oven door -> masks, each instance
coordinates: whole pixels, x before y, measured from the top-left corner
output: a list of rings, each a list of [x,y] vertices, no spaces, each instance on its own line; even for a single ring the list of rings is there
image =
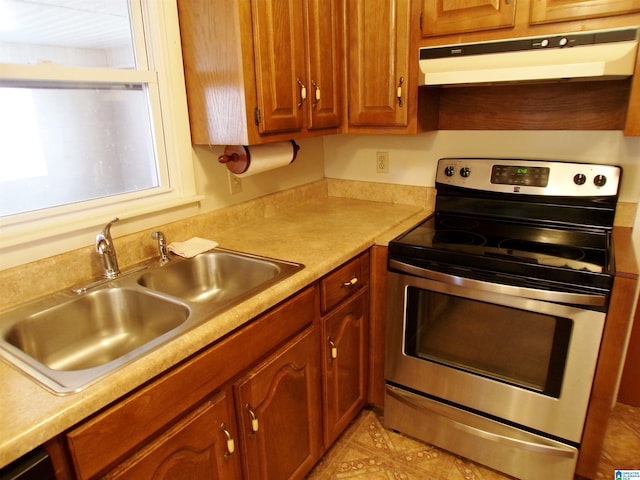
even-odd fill
[[[492,284],[484,282],[480,288],[463,287],[459,278],[435,272],[434,279],[429,279],[430,271],[420,269],[421,277],[415,276],[416,268],[411,275],[390,271],[385,374],[388,383],[465,410],[498,419],[578,444],[581,437],[606,314],[598,311],[501,293],[492,293]],[[495,285],[495,291],[500,292],[501,285]]]

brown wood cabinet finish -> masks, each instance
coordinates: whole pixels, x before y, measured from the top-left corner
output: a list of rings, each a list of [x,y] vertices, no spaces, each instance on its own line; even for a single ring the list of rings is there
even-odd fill
[[[318,337],[315,327],[306,331],[264,363],[257,367],[235,384],[236,404],[243,453],[245,478],[249,480],[264,479],[303,479],[319,458],[322,452],[321,393]]]
[[[640,0],[618,0],[614,1],[608,0],[535,0],[531,2],[530,21],[531,24],[537,24],[607,16],[631,13],[640,11]]]
[[[66,438],[75,472],[79,479],[88,479],[113,468],[117,464],[133,454],[153,437],[172,425],[174,421],[214,392],[221,386],[252,366],[298,332],[316,322],[318,317],[317,288],[312,286],[271,310],[241,329],[173,369],[155,381],[140,389],[66,434]]]
[[[129,459],[103,477],[107,479],[130,480],[150,479],[159,480],[241,480],[241,466],[239,453],[236,449],[237,437],[233,399],[230,387],[212,398],[203,402],[199,407]]]
[[[324,444],[328,447],[334,442],[365,405],[367,380],[366,376],[368,321],[368,288],[362,288],[351,298],[322,319],[322,327],[321,331],[324,387],[324,399],[323,404],[325,415]]]
[[[352,295],[356,291],[367,286],[369,281],[369,257],[367,252],[342,265],[321,279],[320,284],[320,297],[321,313],[325,314],[335,307],[341,302]]]
[[[375,245],[371,249],[371,271],[370,294],[369,350],[368,373],[368,403],[380,408],[384,407],[385,381],[384,366],[387,299],[387,269],[388,247]]]
[[[422,35],[426,37],[430,36],[450,34],[509,27],[513,27],[515,23],[516,0],[423,0],[423,7],[421,25]]]
[[[180,0],[178,4],[188,104],[193,144],[244,145],[278,141],[339,131],[343,72],[340,60],[342,53],[342,17],[341,0],[320,1],[316,0]]]
[[[640,294],[636,299],[636,308],[632,328],[630,335],[618,396],[618,401],[624,403],[635,406],[640,407],[640,383],[638,380],[640,377]]]
[[[396,126],[404,127],[408,125],[408,104],[410,99],[411,85],[415,85],[414,78],[410,78],[410,0],[350,0],[347,4],[347,21],[349,53],[348,86],[349,126]]]
[[[619,371],[624,361],[623,350],[632,317],[632,311],[638,279],[638,269],[630,228],[615,227],[613,235],[616,263],[616,274],[602,341],[579,454],[576,474],[584,478],[596,478],[597,469],[609,417],[616,399],[615,395]]]

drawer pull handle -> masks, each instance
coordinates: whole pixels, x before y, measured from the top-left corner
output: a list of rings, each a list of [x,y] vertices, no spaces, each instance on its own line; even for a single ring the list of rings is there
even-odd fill
[[[336,359],[338,355],[338,351],[336,346],[334,342],[333,342],[331,338],[328,338],[328,342],[331,348],[331,357],[332,359]]]
[[[249,404],[248,405],[247,403],[246,408],[251,418],[251,428],[253,433],[257,432],[259,428],[259,423],[258,419],[256,415],[251,408]]]
[[[350,287],[355,286],[358,282],[358,278],[354,276],[352,279],[347,282],[345,282],[341,285],[344,287]]]
[[[225,434],[226,438],[226,443],[227,453],[226,451],[224,455],[226,459],[228,457],[231,455],[235,452],[235,443],[230,433],[227,429],[224,423],[222,423],[220,427],[223,433]]]

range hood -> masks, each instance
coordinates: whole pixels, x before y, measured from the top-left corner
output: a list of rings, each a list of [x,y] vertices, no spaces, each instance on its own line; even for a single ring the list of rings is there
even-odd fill
[[[624,78],[634,74],[638,44],[638,28],[539,37],[434,47],[420,48],[420,72],[419,85],[455,85],[514,82],[562,80]]]

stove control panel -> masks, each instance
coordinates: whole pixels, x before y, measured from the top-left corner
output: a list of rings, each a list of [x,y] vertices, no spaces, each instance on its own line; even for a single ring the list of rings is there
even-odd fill
[[[509,159],[469,158],[445,158],[439,160],[436,176],[436,183],[487,191],[525,194],[567,196],[615,196],[618,192],[621,170],[619,166],[554,161]]]

